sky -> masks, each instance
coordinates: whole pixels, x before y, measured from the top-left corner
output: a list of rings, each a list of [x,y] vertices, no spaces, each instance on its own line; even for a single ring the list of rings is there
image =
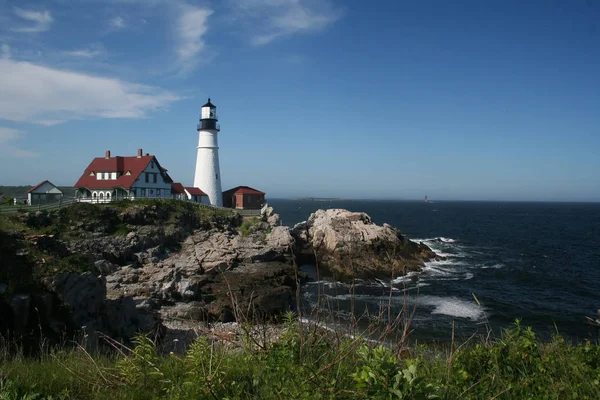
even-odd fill
[[[454,1],[346,0],[51,0],[0,0],[0,185],[32,185],[46,179],[58,185],[72,186],[94,157],[102,157],[107,149],[114,155],[135,155],[138,148],[155,155],[176,182],[193,184],[200,108],[210,96],[220,115],[219,154],[223,190],[243,184],[265,191],[270,198],[315,196],[361,199],[408,199],[459,200],[600,201],[600,0],[458,0]]]

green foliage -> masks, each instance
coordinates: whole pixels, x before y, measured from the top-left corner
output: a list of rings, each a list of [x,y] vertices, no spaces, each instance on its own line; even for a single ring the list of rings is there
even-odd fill
[[[46,355],[37,361],[25,358],[3,359],[0,365],[0,399],[38,400],[45,399],[170,399],[174,400],[193,399],[475,399],[597,399],[600,388],[600,346],[590,342],[572,346],[558,335],[548,342],[540,342],[530,328],[523,328],[518,321],[495,342],[461,346],[459,351],[449,352],[444,348],[426,345],[413,349],[414,356],[399,359],[391,349],[381,344],[370,346],[363,339],[340,338],[333,333],[300,325],[294,313],[287,313],[279,340],[267,345],[257,345],[260,333],[247,336],[247,342],[256,344],[233,349],[224,344],[199,337],[182,356],[174,354],[160,355],[155,343],[145,336],[136,337],[134,348],[124,354],[92,357],[81,350],[64,350]]]
[[[258,224],[262,220],[258,217],[254,217],[250,219],[244,219],[243,223],[242,224],[238,229],[240,233],[244,236],[246,236],[251,233],[252,228]]]
[[[356,388],[366,394],[372,399],[432,399],[439,398],[436,393],[439,389],[434,385],[424,382],[424,377],[417,374],[417,362],[413,360],[406,361],[405,368],[401,368],[401,364],[391,350],[381,345],[371,348],[364,344],[356,351],[362,363],[356,372],[350,375],[356,382]]]

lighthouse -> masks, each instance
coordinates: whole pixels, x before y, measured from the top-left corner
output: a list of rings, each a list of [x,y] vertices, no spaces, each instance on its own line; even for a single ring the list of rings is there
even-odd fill
[[[218,152],[218,133],[220,129],[216,110],[216,106],[212,104],[209,97],[207,104],[202,105],[200,119],[197,128],[199,138],[198,142],[196,166],[194,180],[194,186],[202,190],[208,195],[211,205],[218,206],[222,206],[222,196],[221,181]]]

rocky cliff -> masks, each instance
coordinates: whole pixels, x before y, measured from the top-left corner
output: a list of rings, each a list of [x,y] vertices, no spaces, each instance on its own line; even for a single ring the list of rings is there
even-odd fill
[[[166,340],[185,338],[208,322],[255,321],[271,320],[296,307],[297,284],[303,275],[294,267],[301,256],[313,256],[318,265],[342,279],[357,277],[388,279],[418,268],[436,255],[426,246],[412,242],[388,225],[378,226],[365,213],[354,213],[344,210],[319,210],[292,230],[280,224],[279,218],[270,207],[261,218],[244,218],[231,211],[220,211],[178,201],[156,202],[120,202],[102,206],[78,204],[53,213],[32,213],[14,216],[4,220],[0,235],[0,334],[39,339],[40,333],[46,337],[84,338],[91,343],[98,343],[98,332],[125,342],[139,332],[152,332]]]
[[[292,257],[292,240],[288,228],[278,226],[272,213],[264,216],[264,220],[251,220],[249,232],[243,234],[238,231],[244,220],[236,213],[203,208],[188,203],[163,201],[143,203],[117,203],[106,206],[79,204],[54,213],[32,213],[14,216],[4,221],[0,239],[0,335],[35,339],[42,330],[45,337],[85,335],[88,341],[97,341],[95,331],[125,341],[139,332],[154,332],[165,336],[174,325],[180,331],[207,321],[263,320],[275,317],[295,307],[296,273]]]

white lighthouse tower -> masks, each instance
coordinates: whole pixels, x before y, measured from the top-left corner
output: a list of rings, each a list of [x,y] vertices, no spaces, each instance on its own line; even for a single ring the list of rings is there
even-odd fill
[[[218,134],[220,128],[216,111],[216,106],[212,104],[209,98],[207,103],[202,106],[200,120],[197,129],[199,136],[195,174],[194,181],[194,186],[202,190],[208,195],[211,205],[222,206],[222,196],[221,181],[218,152]]]

